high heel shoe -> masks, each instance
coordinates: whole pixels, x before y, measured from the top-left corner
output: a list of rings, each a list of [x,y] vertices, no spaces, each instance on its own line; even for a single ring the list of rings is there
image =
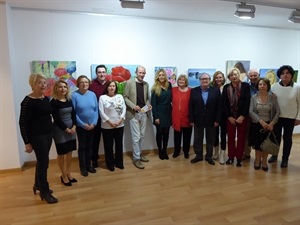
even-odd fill
[[[68,176],[68,180],[72,183],[74,183],[78,182],[77,179],[73,178],[71,180]]]
[[[261,162],[260,161],[258,165],[256,164],[256,162],[254,162],[254,168],[255,170],[259,170],[261,168]],[[256,160],[255,160],[256,161]]]
[[[65,185],[66,186],[72,186],[72,184],[69,180],[69,182],[64,182],[63,178],[62,177],[61,175],[60,179],[61,177],[61,183]]]
[[[53,204],[58,202],[58,199],[57,199],[49,193],[41,194],[40,192],[40,197],[43,202],[44,200],[49,204]]]
[[[33,187],[33,191],[34,195],[36,195],[36,191],[40,191],[40,188],[35,185]],[[49,189],[50,194],[54,193],[53,192],[53,190]]]

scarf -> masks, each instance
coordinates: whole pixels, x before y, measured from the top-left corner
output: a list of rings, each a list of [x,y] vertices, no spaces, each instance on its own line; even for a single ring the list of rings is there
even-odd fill
[[[240,97],[241,87],[241,81],[239,81],[238,85],[235,87],[233,87],[232,82],[229,86],[227,90],[227,94],[229,99],[230,105],[230,106],[231,113],[236,120],[238,117],[238,101]]]

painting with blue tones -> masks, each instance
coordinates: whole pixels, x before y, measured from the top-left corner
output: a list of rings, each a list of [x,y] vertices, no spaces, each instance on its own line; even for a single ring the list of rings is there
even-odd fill
[[[212,81],[213,74],[216,72],[216,69],[206,68],[191,68],[189,69],[188,70],[188,77],[189,87],[193,88],[200,85],[200,82],[199,77],[205,73],[209,75]]]

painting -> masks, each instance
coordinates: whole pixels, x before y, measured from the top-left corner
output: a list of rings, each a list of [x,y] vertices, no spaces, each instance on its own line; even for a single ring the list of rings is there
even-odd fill
[[[39,60],[35,61],[32,61],[32,73],[40,73],[46,76],[47,78],[47,88],[45,94],[45,96],[50,96],[52,91],[52,88],[55,82],[59,79],[65,79],[70,87],[70,91],[72,92],[76,90],[77,90],[76,84],[76,80],[74,76],[76,75],[76,61],[46,61]]]
[[[216,69],[200,68],[192,68],[188,69],[188,77],[189,87],[191,87],[192,88],[200,85],[199,77],[203,74],[206,73],[207,75],[208,73],[211,78],[212,81],[213,74],[216,72]]]
[[[170,67],[155,67],[154,72],[156,73],[159,69],[163,69],[165,70],[167,74],[168,80],[172,85],[173,86],[177,85],[176,84],[177,72],[177,67],[173,67],[169,66]]]
[[[250,61],[248,60],[228,60],[226,66],[226,71],[227,71],[225,76],[226,78],[228,73],[232,68],[236,68],[239,69],[240,73],[241,73],[240,78],[240,80],[244,82],[248,82],[247,72],[250,70]],[[229,82],[228,78],[226,82]]]
[[[299,70],[295,70],[294,76],[293,77],[293,81],[297,83],[300,83],[300,80],[299,82],[297,81],[299,72],[297,71]]]
[[[259,74],[260,72],[260,77],[269,79],[270,80],[270,84],[272,85],[280,80],[278,79],[276,73],[277,75],[277,69],[272,69],[266,68],[268,69],[260,69]]]

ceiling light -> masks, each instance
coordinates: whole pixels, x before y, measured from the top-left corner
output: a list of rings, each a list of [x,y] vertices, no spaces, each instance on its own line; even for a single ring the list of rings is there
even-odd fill
[[[245,5],[247,4],[242,2],[241,4],[237,4],[236,7],[237,9],[235,13],[234,12],[234,16],[238,17],[242,19],[250,19],[255,17],[255,9],[256,9],[254,5]]]
[[[300,23],[300,11],[298,10],[294,10],[296,11],[292,11],[288,19],[289,22],[294,23]]]
[[[144,5],[145,1],[143,0],[120,0],[121,4],[121,7],[124,8],[142,9],[144,8]]]

